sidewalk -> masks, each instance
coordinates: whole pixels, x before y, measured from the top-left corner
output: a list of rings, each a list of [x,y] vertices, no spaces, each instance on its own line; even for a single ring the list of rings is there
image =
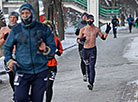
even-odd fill
[[[121,101],[119,102],[138,102],[138,81],[131,81],[133,82],[128,82],[125,86],[124,90],[121,97]],[[76,47],[77,45],[76,40],[76,36],[73,34],[69,34],[71,35],[67,34],[64,41],[62,41],[62,43],[64,51],[63,55],[69,51],[69,49],[70,51],[72,47]],[[117,32],[122,33],[118,36],[123,35],[126,33],[128,34],[128,32],[125,28],[125,30],[122,30],[118,29],[120,30]],[[2,79],[7,78],[8,81],[8,79],[7,75],[6,74],[4,78],[4,76],[0,77],[0,79]],[[137,33],[138,31],[135,30],[130,34]],[[135,48],[136,52],[138,48],[136,46]],[[0,67],[2,65],[1,62],[3,61],[0,61]]]
[[[134,81],[127,82],[127,84],[126,84],[123,92],[121,98],[121,102],[138,102],[138,80],[134,80]],[[136,65],[138,65],[138,56],[137,58],[138,54],[138,36],[136,37],[131,39],[131,41],[128,46],[129,46],[129,48],[127,52],[125,53],[123,57],[127,58],[130,62],[130,63],[132,62]],[[119,29],[119,31],[117,31],[123,35],[124,34],[133,34],[134,36],[138,35],[138,29],[137,29],[133,27],[132,33],[129,33],[128,28],[127,26],[126,28],[124,27],[123,29]]]

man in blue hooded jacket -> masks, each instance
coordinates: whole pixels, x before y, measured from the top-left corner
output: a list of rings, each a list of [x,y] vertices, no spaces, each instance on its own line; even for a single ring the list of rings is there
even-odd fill
[[[22,22],[16,25],[11,31],[4,45],[4,52],[5,60],[7,64],[11,70],[15,69],[14,65],[16,65],[16,74],[14,82],[15,92],[15,102],[30,102],[30,97],[32,102],[42,102],[43,100],[43,95],[45,91],[45,87],[47,82],[48,66],[47,67],[48,59],[48,54],[54,54],[55,52],[56,47],[53,34],[51,34],[49,27],[44,24],[41,23],[36,21],[36,16],[33,7],[29,4],[28,3],[22,5],[19,10]],[[16,49],[15,56],[16,56],[15,60],[13,60],[12,55],[12,50],[14,45],[16,45]],[[29,96],[30,86],[31,88],[31,97]]]

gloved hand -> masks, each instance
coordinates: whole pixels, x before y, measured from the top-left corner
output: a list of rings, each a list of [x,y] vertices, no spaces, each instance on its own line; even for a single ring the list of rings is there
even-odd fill
[[[105,32],[108,34],[110,32],[111,28],[110,23],[108,24],[107,22],[107,27]]]
[[[80,42],[85,42],[86,38],[87,37],[82,37],[80,40]]]
[[[61,53],[58,51],[55,53],[59,56],[61,56]]]
[[[81,29],[76,29],[75,35],[76,34],[78,37],[80,30]]]

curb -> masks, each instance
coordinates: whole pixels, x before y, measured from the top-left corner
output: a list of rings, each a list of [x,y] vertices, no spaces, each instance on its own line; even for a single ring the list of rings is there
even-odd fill
[[[64,51],[76,46],[78,44],[74,44],[74,45],[64,48],[63,51]]]

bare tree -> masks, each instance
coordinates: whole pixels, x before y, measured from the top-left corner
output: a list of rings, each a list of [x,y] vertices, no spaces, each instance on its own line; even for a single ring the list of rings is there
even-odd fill
[[[64,24],[63,13],[62,4],[62,0],[54,0],[55,10],[55,14],[57,18],[57,23],[58,35],[60,39],[60,40],[64,40]]]
[[[49,19],[49,15],[50,9],[49,11],[50,4],[52,0],[41,0],[43,1],[44,9],[46,16],[47,21]]]
[[[38,4],[39,0],[27,0],[27,3],[30,3],[33,7],[35,11],[36,15],[36,18],[38,22],[39,20],[39,2]]]
[[[54,21],[53,20],[56,19],[55,22],[56,23],[58,32],[58,36],[60,39],[61,40],[65,39],[64,38],[64,21],[63,17],[62,4],[62,0],[43,0],[44,10],[45,11],[47,20],[51,20],[53,23]],[[53,16],[55,13],[56,18],[53,18]]]

